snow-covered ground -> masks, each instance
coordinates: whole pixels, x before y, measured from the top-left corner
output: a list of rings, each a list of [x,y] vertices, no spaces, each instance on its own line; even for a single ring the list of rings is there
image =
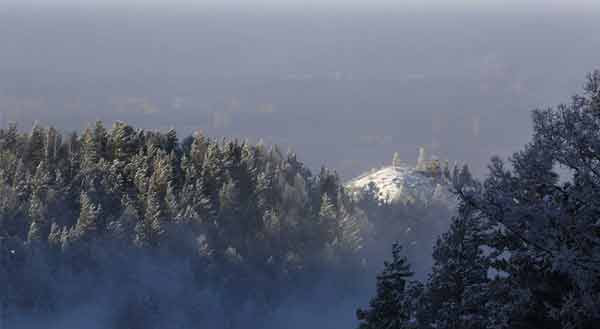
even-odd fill
[[[418,200],[428,202],[435,199],[445,202],[452,200],[453,197],[449,191],[449,187],[442,179],[436,179],[425,174],[408,165],[384,167],[378,170],[366,173],[351,180],[345,185],[352,190],[361,190],[367,188],[371,181],[379,188],[379,198],[384,201],[401,200],[411,201]]]

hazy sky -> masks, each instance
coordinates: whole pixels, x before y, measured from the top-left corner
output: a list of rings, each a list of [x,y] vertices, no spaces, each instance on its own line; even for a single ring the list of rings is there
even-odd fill
[[[92,5],[97,6],[165,6],[169,7],[192,6],[200,7],[213,6],[221,7],[226,6],[267,7],[275,8],[296,7],[331,8],[331,7],[342,8],[358,7],[363,8],[391,7],[402,8],[442,8],[446,7],[481,8],[512,8],[516,9],[533,8],[540,10],[546,10],[554,8],[569,9],[576,7],[593,7],[599,4],[594,0],[1,0],[6,4],[18,4],[22,6],[52,6],[67,5],[80,7]]]
[[[404,159],[416,159],[417,148],[423,144],[442,157],[469,162],[482,170],[492,154],[509,155],[530,138],[530,109],[554,105],[580,90],[585,74],[599,66],[600,42],[600,6],[585,0],[476,1],[296,0],[228,0],[222,1],[160,0],[0,0],[0,117],[2,121],[17,120],[26,128],[34,119],[66,129],[78,129],[93,120],[127,120],[133,125],[151,128],[176,127],[185,134],[199,127],[212,135],[259,139],[293,148],[313,169],[324,163],[349,177],[369,168],[389,162],[394,151],[399,151]]]

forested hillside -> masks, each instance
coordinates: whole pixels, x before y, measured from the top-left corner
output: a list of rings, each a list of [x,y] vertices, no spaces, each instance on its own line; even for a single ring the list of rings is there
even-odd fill
[[[62,135],[51,127],[34,126],[29,133],[22,133],[14,123],[0,131],[0,281],[2,285],[2,324],[12,328],[38,327],[43,322],[49,328],[81,327],[90,328],[264,328],[270,326],[283,307],[292,308],[298,304],[327,306],[334,309],[346,300],[363,296],[367,290],[365,284],[379,266],[383,252],[396,239],[410,246],[411,260],[425,268],[432,263],[428,254],[435,238],[447,225],[450,211],[444,204],[382,203],[374,186],[352,197],[346,192],[335,173],[324,168],[315,176],[292,153],[282,154],[277,147],[268,148],[234,140],[213,140],[199,133],[179,141],[174,129],[165,133],[141,130],[119,121],[108,130],[98,121],[79,134]],[[318,302],[313,301],[317,288],[326,286],[329,294]],[[319,314],[313,315],[316,319],[327,314],[327,307]]]

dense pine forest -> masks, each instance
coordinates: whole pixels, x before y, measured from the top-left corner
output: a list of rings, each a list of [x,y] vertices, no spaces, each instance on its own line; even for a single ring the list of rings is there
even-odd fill
[[[346,189],[335,172],[324,168],[314,175],[292,153],[244,141],[211,139],[200,132],[179,141],[176,132],[145,131],[118,121],[109,130],[99,121],[79,133],[64,135],[52,128],[36,125],[26,134],[14,123],[0,131],[0,240],[1,328],[306,328],[340,328],[338,306],[349,300],[364,305],[355,312],[361,329],[406,328],[482,329],[487,328],[597,328],[600,312],[600,70],[589,75],[582,94],[557,108],[533,111],[533,138],[507,162],[493,158],[483,182],[471,176],[467,166],[441,169],[434,178],[457,195],[458,209],[434,201],[382,202],[374,184],[357,193]],[[368,303],[372,285],[376,290]],[[292,317],[301,308],[303,315]]]
[[[270,326],[283,308],[301,304],[335,308],[347,299],[356,300],[371,290],[372,280],[392,242],[399,240],[411,246],[411,259],[421,265],[423,274],[431,263],[430,250],[434,240],[447,226],[452,209],[438,201],[382,203],[374,185],[358,193],[346,191],[336,173],[324,168],[315,176],[290,152],[284,154],[277,148],[231,140],[213,140],[199,132],[180,141],[173,129],[167,132],[145,131],[117,121],[109,130],[99,121],[79,133],[63,135],[51,127],[34,126],[29,133],[22,133],[15,123],[0,131],[0,231],[2,295],[2,322],[8,327],[37,327],[41,322],[50,327],[121,328],[262,328]],[[440,172],[435,178],[446,185],[469,170],[465,167],[460,170]],[[324,294],[324,300],[314,301],[317,294]]]

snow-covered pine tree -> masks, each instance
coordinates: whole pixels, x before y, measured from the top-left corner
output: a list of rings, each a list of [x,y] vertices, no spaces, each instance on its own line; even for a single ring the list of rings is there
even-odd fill
[[[483,250],[486,238],[484,225],[476,212],[468,205],[462,205],[458,215],[454,217],[448,231],[439,238],[433,251],[434,264],[426,288],[424,299],[428,315],[420,315],[422,324],[435,328],[452,329],[481,329],[488,328],[486,302],[489,298],[487,293],[489,261]]]
[[[326,193],[324,193],[321,199],[320,209],[319,214],[319,223],[322,229],[323,236],[326,242],[333,244],[337,244],[339,234],[337,222],[337,211],[336,206],[334,202],[330,196]]]
[[[82,191],[80,197],[80,209],[79,216],[77,222],[75,226],[75,234],[78,239],[84,240],[88,240],[94,238],[98,233],[99,227],[99,223],[101,211],[101,207],[94,204],[85,191]]]
[[[99,159],[98,149],[95,138],[93,132],[89,126],[84,132],[81,138],[82,160],[83,167],[87,167],[96,164]]]
[[[134,129],[130,126],[120,121],[115,123],[112,129],[111,134],[110,142],[113,147],[113,154],[114,158],[123,161],[134,154],[135,154],[135,150],[138,144],[137,135]]]
[[[29,209],[29,216],[31,220],[27,237],[28,242],[37,244],[45,242],[47,240],[50,230],[50,223],[46,215],[46,206],[43,201],[35,192],[31,199]]]
[[[394,243],[392,250],[392,262],[384,262],[384,270],[377,277],[376,296],[369,302],[369,308],[357,310],[357,317],[360,322],[359,329],[402,329],[411,327],[411,321],[413,317],[409,295],[407,294],[408,280],[413,274],[407,261],[406,257],[402,256],[402,248],[400,244]]]
[[[45,156],[45,130],[36,123],[33,127],[31,132],[26,146],[25,161],[28,166],[32,172],[36,169],[40,162],[44,160]]]
[[[600,235],[598,217],[600,208],[600,70],[589,75],[583,95],[576,95],[569,104],[561,105],[554,109],[533,111],[534,133],[532,141],[510,159],[513,168],[508,168],[499,158],[493,158],[483,193],[464,193],[461,198],[482,213],[494,226],[494,252],[498,257],[494,266],[504,275],[497,286],[505,290],[495,292],[504,298],[496,301],[492,319],[498,328],[596,328],[600,318]],[[555,168],[563,168],[562,181]]]
[[[160,246],[163,238],[165,238],[165,231],[164,227],[166,220],[165,216],[167,215],[166,209],[165,209],[157,191],[153,187],[152,183],[147,194],[145,212],[143,220],[139,221],[134,228],[135,234],[135,242],[138,247],[156,247]]]

